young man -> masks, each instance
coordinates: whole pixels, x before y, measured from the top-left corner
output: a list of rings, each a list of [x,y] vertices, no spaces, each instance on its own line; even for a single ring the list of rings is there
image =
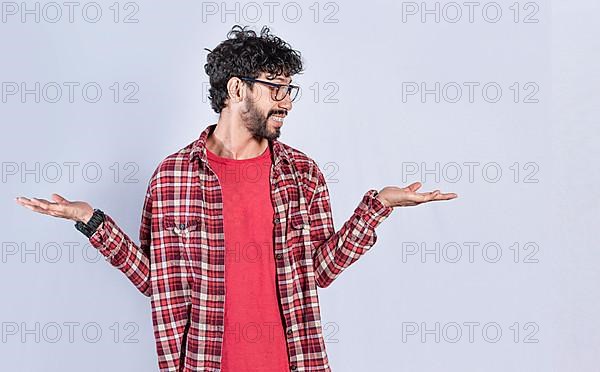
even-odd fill
[[[457,194],[439,192],[417,193],[419,182],[404,188],[391,186],[367,191],[351,216],[338,231],[334,231],[328,189],[323,175],[315,162],[302,152],[277,140],[298,90],[290,78],[303,70],[300,54],[265,28],[258,34],[235,25],[226,39],[208,55],[205,71],[210,77],[210,96],[212,108],[220,115],[218,122],[205,128],[197,140],[167,157],[160,163],[149,181],[142,214],[139,247],[124,233],[110,216],[84,202],[71,202],[54,193],[52,200],[17,198],[19,203],[35,211],[76,221],[76,227],[89,237],[90,242],[145,295],[150,297],[160,371],[220,371],[233,372],[330,371],[322,332],[317,287],[326,288],[349,266],[370,249],[376,242],[375,228],[398,206],[409,206],[431,201],[453,199]]]

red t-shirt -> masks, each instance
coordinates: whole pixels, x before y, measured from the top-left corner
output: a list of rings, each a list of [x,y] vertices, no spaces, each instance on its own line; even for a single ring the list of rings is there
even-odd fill
[[[225,303],[222,372],[276,372],[289,371],[287,346],[278,301],[273,243],[273,224],[274,212],[271,200],[270,170],[271,166],[271,154],[268,145],[266,150],[256,158],[236,160],[218,156],[206,149],[210,167],[216,172],[223,194],[223,209],[226,256],[225,261]]]

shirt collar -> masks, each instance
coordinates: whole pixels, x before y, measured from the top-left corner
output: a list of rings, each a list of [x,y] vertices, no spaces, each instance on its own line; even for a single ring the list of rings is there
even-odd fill
[[[193,161],[197,155],[201,161],[206,164],[208,163],[206,152],[206,142],[209,135],[213,132],[217,125],[218,124],[210,124],[201,133],[198,139],[194,143],[190,152],[190,156],[189,160]],[[268,140],[273,158],[274,165],[278,165],[280,161],[290,162],[289,153],[281,142],[277,140]]]

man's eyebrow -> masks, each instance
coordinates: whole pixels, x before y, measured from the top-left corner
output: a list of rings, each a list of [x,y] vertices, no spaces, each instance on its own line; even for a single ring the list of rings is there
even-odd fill
[[[281,77],[277,77],[272,80],[286,81],[285,80],[285,79]],[[290,79],[290,81],[286,84],[290,84],[292,83],[292,79]]]

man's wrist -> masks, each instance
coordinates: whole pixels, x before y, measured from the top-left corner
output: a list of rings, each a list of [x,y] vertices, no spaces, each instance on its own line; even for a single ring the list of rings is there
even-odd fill
[[[79,221],[75,223],[75,228],[81,232],[89,238],[93,235],[98,228],[103,223],[105,219],[105,215],[102,211],[98,209],[94,209],[91,218],[88,219],[87,222]]]
[[[380,195],[378,191],[375,195],[375,198],[379,200],[384,206],[389,207],[390,207],[390,205],[387,200]]]
[[[93,215],[94,211],[94,209],[91,209],[91,210],[84,214],[83,216],[76,220],[76,222],[81,222],[85,224],[87,224],[90,220]]]

